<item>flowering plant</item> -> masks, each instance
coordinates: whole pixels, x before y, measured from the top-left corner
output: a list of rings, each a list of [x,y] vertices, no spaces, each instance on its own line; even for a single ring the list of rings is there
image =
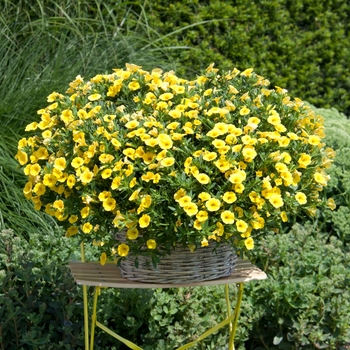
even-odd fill
[[[25,129],[33,135],[19,140],[17,158],[28,178],[23,194],[33,201],[35,208],[55,217],[66,229],[66,236],[79,235],[82,239],[100,247],[102,264],[107,257],[146,254],[157,260],[161,252],[160,247],[168,249],[177,244],[188,247],[192,250],[214,241],[220,244],[224,242],[244,250],[253,249],[255,238],[287,221],[289,215],[304,212],[312,215],[320,203],[319,194],[329,177],[325,172],[335,153],[320,140],[325,136],[322,118],[314,114],[308,106],[298,99],[292,100],[283,88],[268,89],[269,81],[249,70],[221,72],[210,65],[204,74],[191,81],[177,77],[174,73],[155,69],[150,72],[128,63],[125,69],[114,69],[112,74],[97,75],[87,82],[79,75],[71,84],[65,95],[53,91],[48,97],[48,106],[37,111],[42,120],[29,124]],[[116,231],[124,231],[124,237],[115,236]]]

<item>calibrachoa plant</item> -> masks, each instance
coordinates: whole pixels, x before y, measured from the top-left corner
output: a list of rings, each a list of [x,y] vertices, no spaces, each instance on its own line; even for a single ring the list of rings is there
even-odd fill
[[[269,88],[269,82],[249,69],[242,72],[236,69],[224,73],[210,65],[204,74],[191,81],[177,77],[174,73],[155,69],[149,72],[134,64],[127,64],[125,69],[114,69],[112,74],[97,75],[88,81],[79,76],[70,85],[65,95],[54,92],[47,97],[48,105],[38,111],[41,120],[25,127],[30,136],[19,140],[17,158],[28,178],[23,194],[34,203],[36,210],[43,210],[66,226],[66,237],[77,235],[82,239],[100,247],[102,264],[107,258],[146,255],[151,255],[156,262],[163,250],[179,244],[192,250],[208,245],[211,240],[219,244],[226,242],[241,250],[253,250],[255,237],[277,228],[281,221],[286,223],[289,215],[303,212],[313,215],[321,203],[320,194],[329,177],[325,172],[334,156],[333,149],[327,149],[321,139],[325,136],[322,118],[316,115],[299,99],[291,99],[283,88]]]

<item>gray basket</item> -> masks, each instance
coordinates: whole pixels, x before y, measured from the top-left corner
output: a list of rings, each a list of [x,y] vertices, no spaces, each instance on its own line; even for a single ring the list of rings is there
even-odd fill
[[[233,248],[226,244],[222,244],[215,249],[216,243],[210,243],[209,246],[197,248],[193,253],[187,248],[177,247],[168,255],[160,258],[160,263],[154,268],[149,257],[141,256],[138,257],[139,265],[136,269],[133,257],[122,261],[120,267],[122,277],[131,280],[152,283],[187,283],[199,281],[211,280],[231,275],[235,268],[237,257]]]

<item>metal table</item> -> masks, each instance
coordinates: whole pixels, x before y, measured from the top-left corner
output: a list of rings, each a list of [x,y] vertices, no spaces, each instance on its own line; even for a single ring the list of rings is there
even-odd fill
[[[108,287],[113,288],[169,288],[210,286],[224,284],[225,286],[225,295],[227,307],[227,318],[201,335],[194,341],[179,347],[178,350],[184,350],[189,348],[224,326],[229,325],[230,332],[229,345],[229,350],[234,350],[234,340],[243,293],[243,283],[255,280],[262,280],[267,278],[266,274],[248,261],[238,258],[235,270],[230,276],[214,280],[199,282],[171,284],[163,284],[137,282],[126,279],[122,277],[119,269],[115,264],[109,263],[102,266],[99,262],[85,262],[83,245],[82,248],[82,261],[74,261],[69,264],[73,276],[77,284],[83,286],[84,302],[84,322],[85,344],[85,350],[93,350],[94,346],[94,341],[95,327],[97,326],[132,349],[137,350],[142,350],[142,348],[117,334],[97,321],[96,313],[98,297],[102,288]],[[87,291],[88,286],[95,286],[91,325],[90,340],[89,337],[88,304]],[[238,293],[234,313],[232,314],[229,300],[228,285],[233,283],[238,285]]]

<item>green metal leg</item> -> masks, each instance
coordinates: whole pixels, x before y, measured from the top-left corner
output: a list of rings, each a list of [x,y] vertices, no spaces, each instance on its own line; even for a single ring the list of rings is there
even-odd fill
[[[100,289],[99,287],[95,287],[94,299],[93,306],[93,310],[91,324],[91,331],[90,346],[90,350],[93,350],[94,346],[94,339],[95,329],[97,318],[96,313],[97,307],[97,303],[98,297],[100,293]]]
[[[231,329],[230,335],[229,346],[229,350],[234,350],[234,340],[237,326],[240,309],[243,295],[243,292],[244,286],[242,282],[238,284],[239,288],[238,292],[236,305],[234,313],[233,324],[232,331]]]
[[[88,321],[88,304],[87,291],[87,287],[85,284],[83,287],[83,292],[84,312],[84,326],[85,346],[85,350],[89,350],[89,340]],[[81,261],[84,262],[85,262],[84,243],[83,241],[81,244]]]

